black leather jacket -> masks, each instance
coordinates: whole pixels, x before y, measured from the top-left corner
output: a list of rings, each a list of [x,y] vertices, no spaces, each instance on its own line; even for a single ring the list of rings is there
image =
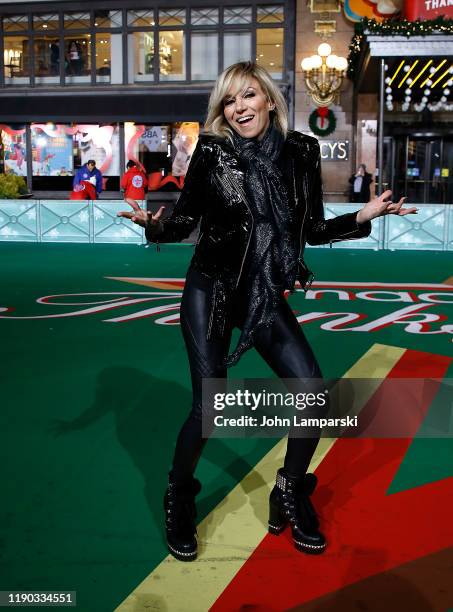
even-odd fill
[[[244,185],[244,171],[234,149],[227,140],[210,135],[200,135],[196,148],[192,156],[182,192],[171,216],[155,225],[147,224],[146,238],[152,242],[178,242],[190,235],[201,219],[200,232],[191,264],[210,277],[223,280],[223,286],[234,288],[238,286],[248,249],[254,221],[251,214]],[[305,242],[316,245],[342,240],[366,237],[371,231],[371,223],[357,224],[356,217],[357,211],[328,220],[324,219],[319,142],[315,138],[289,130],[279,162],[291,195],[289,200],[294,209],[294,239],[298,241],[300,248],[300,258],[298,279],[304,287],[307,280],[307,272],[302,257]]]

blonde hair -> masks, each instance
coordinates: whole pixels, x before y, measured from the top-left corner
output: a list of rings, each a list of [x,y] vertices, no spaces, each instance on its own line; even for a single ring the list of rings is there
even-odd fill
[[[276,83],[265,69],[253,62],[239,62],[230,66],[219,75],[210,96],[204,132],[225,138],[231,139],[233,131],[224,116],[224,100],[233,86],[236,93],[241,91],[253,77],[258,81],[262,90],[270,103],[275,105],[275,109],[269,112],[274,116],[275,125],[286,137],[288,129],[288,111],[284,97]]]

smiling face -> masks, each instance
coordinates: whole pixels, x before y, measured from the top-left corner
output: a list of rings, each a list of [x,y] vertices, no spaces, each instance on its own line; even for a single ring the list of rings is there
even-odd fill
[[[269,111],[274,109],[276,105],[268,100],[257,79],[251,78],[244,86],[239,89],[233,85],[228,92],[223,101],[224,116],[229,125],[241,136],[245,138],[256,138],[261,139],[269,126],[270,120]]]

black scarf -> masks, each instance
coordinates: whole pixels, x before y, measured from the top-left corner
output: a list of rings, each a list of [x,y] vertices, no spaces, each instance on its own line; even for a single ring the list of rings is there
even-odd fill
[[[271,326],[275,318],[277,306],[285,289],[291,289],[294,285],[297,267],[297,247],[291,233],[292,218],[288,201],[289,197],[282,173],[276,163],[280,156],[285,140],[284,136],[271,120],[270,125],[261,141],[249,138],[243,138],[234,131],[233,141],[236,151],[245,168],[245,186],[247,201],[254,219],[254,226],[247,255],[245,274],[247,275],[240,285],[247,288],[246,295],[240,296],[247,301],[246,316],[237,347],[225,362],[228,367],[237,363],[241,355],[253,345],[254,338],[260,329]]]

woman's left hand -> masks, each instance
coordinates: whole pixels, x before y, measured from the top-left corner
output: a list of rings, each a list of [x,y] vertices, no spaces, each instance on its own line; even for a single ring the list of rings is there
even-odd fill
[[[403,208],[403,205],[406,198],[402,197],[398,202],[392,202],[391,198],[392,192],[391,190],[386,190],[385,192],[366,203],[362,209],[358,212],[356,217],[357,223],[364,223],[380,216],[391,214],[402,216],[409,214],[415,214],[419,211],[416,207],[408,208]]]

